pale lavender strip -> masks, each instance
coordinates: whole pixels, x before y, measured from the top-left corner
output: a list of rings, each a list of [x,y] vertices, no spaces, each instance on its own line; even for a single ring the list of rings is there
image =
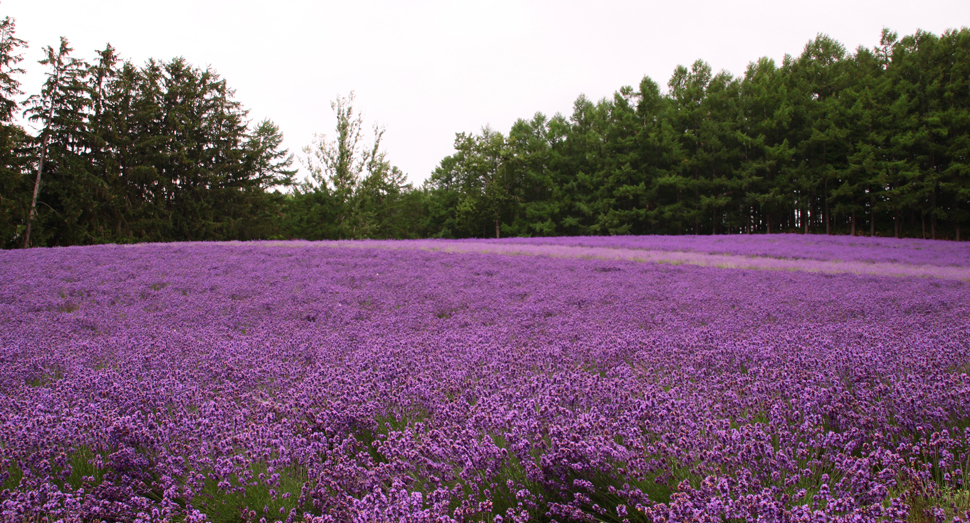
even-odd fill
[[[812,272],[837,274],[844,273],[904,277],[928,277],[952,280],[970,281],[970,268],[876,262],[840,261],[825,261],[801,259],[787,259],[688,252],[598,247],[554,246],[549,245],[505,244],[465,241],[407,240],[368,240],[354,241],[295,242],[300,245],[338,246],[364,248],[416,249],[443,252],[541,256],[631,261],[678,265],[682,264],[723,268]],[[293,244],[290,242],[266,242],[280,245]]]
[[[751,256],[787,259],[806,259],[828,261],[854,261],[866,263],[878,262],[891,264],[949,266],[970,268],[970,242],[872,237],[834,236],[824,235],[766,234],[760,235],[677,236],[608,236],[510,238],[481,240],[490,243],[529,244],[541,244],[557,246],[624,248],[638,250],[682,251],[737,256]]]

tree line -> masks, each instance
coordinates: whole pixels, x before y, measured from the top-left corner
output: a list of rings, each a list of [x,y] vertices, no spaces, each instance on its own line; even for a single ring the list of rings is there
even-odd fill
[[[750,63],[742,77],[714,71],[703,61],[675,69],[664,94],[649,77],[596,103],[580,95],[571,116],[521,118],[506,135],[485,127],[479,134],[458,134],[454,154],[443,160],[425,187],[438,204],[431,207],[434,234],[446,236],[672,234],[718,234],[792,232],[885,235],[959,239],[970,215],[970,32],[965,28],[938,36],[923,31],[903,38],[885,29],[877,47],[848,53],[840,43],[822,34],[807,44],[801,56],[786,56],[780,65],[767,58]]]
[[[41,90],[19,103],[22,50],[27,44],[15,36],[15,22],[8,17],[0,23],[0,156],[0,236],[4,247],[264,238],[276,233],[280,195],[268,189],[293,184],[292,156],[280,149],[283,137],[277,126],[269,120],[253,125],[246,120],[247,112],[217,72],[192,66],[179,57],[170,61],[150,60],[140,67],[121,59],[110,44],[90,62],[77,58],[65,37],[57,48],[47,47],[40,63],[48,69]],[[15,120],[15,112],[22,108],[25,119],[40,129],[38,136],[30,136]]]
[[[716,72],[703,60],[675,70],[664,93],[650,77],[595,103],[580,95],[570,116],[520,118],[505,135],[486,126],[478,133],[457,133],[454,153],[443,159],[425,183],[415,188],[382,150],[383,127],[374,126],[371,140],[351,96],[332,102],[337,121],[333,136],[318,135],[299,157],[308,176],[297,181],[293,155],[282,147],[283,132],[270,120],[253,124],[227,84],[212,68],[196,68],[180,58],[137,65],[120,58],[110,44],[90,62],[76,58],[66,39],[43,50],[47,79],[40,91],[23,99],[18,78],[25,42],[16,38],[14,21],[8,17],[0,23],[0,239],[3,247],[204,240],[547,236],[553,235],[803,233],[856,234],[961,239],[961,228],[970,220],[970,32],[965,28],[936,35],[922,31],[902,38],[884,29],[878,46],[848,52],[835,40],[820,34],[797,56],[786,56],[780,65],[765,57],[750,64],[742,77]],[[32,136],[16,122],[19,114],[39,130]]]

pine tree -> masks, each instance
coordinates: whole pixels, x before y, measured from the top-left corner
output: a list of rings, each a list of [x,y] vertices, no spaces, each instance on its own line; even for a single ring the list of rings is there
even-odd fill
[[[81,200],[72,188],[72,179],[84,177],[82,162],[77,155],[85,138],[87,101],[84,93],[87,68],[86,63],[71,56],[72,49],[66,38],[62,37],[58,51],[49,46],[44,49],[45,57],[40,63],[49,67],[46,81],[40,94],[28,98],[25,114],[31,122],[39,122],[42,126],[40,145],[37,151],[37,162],[36,175],[28,220],[23,244],[25,248],[30,246],[32,227],[37,218],[37,205],[41,190],[42,176],[46,169],[53,177],[50,184],[53,201],[46,206],[58,216],[57,222],[62,226],[48,234],[63,233],[65,237],[58,240],[69,245],[76,239],[75,230],[80,221],[81,209],[88,203]]]
[[[941,114],[942,123],[947,126],[945,151],[946,161],[941,184],[948,206],[949,219],[953,226],[954,236],[957,241],[961,240],[962,227],[970,220],[970,29],[963,28],[958,31],[948,31],[940,37],[940,47],[945,50],[945,56],[948,62],[944,77],[945,83],[943,87]]]
[[[30,199],[29,173],[29,153],[30,139],[19,125],[13,124],[13,115],[20,109],[16,98],[21,94],[19,76],[25,72],[18,64],[23,60],[21,49],[26,47],[26,42],[16,37],[16,26],[14,18],[5,17],[0,23],[0,247],[11,246],[24,231],[29,212],[28,203]]]
[[[16,77],[26,72],[17,65],[24,60],[19,49],[28,47],[26,42],[16,37],[16,21],[8,16],[0,20],[0,122],[6,123],[11,122],[14,114],[18,108],[16,97],[24,93],[20,90],[21,83]]]
[[[556,234],[556,188],[552,152],[554,136],[549,128],[550,120],[540,112],[536,112],[531,120],[520,119],[511,128],[508,139],[510,169],[514,170],[521,184],[515,196],[518,203],[514,222],[506,227],[509,235],[538,236],[550,236]]]
[[[842,125],[844,121],[844,110],[840,96],[843,85],[843,68],[841,63],[845,55],[845,49],[841,44],[827,36],[821,34],[807,44],[802,54],[792,65],[793,87],[797,101],[795,106],[796,116],[801,119],[804,125],[799,126],[801,133],[795,137],[797,144],[796,155],[804,165],[806,177],[801,180],[801,190],[817,195],[810,213],[821,215],[826,234],[831,234],[834,221],[830,207],[832,188],[838,186],[845,170],[846,154],[846,135]]]
[[[740,108],[737,137],[740,156],[735,178],[736,190],[743,195],[735,206],[739,213],[734,229],[750,233],[756,230],[772,231],[772,224],[793,209],[791,196],[794,192],[790,165],[793,152],[788,140],[788,130],[791,124],[792,110],[785,82],[785,71],[776,67],[774,60],[763,58],[756,62],[750,63],[740,84]]]
[[[295,184],[294,178],[298,170],[292,168],[294,157],[287,149],[281,149],[283,135],[278,126],[268,118],[259,123],[254,131],[249,134],[245,147],[247,162],[247,170],[251,173],[250,180],[255,186],[265,189],[276,187],[289,187]]]
[[[668,84],[671,99],[667,116],[679,146],[672,163],[671,177],[663,182],[678,190],[677,204],[669,209],[668,218],[684,224],[694,234],[701,233],[701,221],[707,216],[701,198],[706,195],[711,183],[707,176],[714,159],[704,129],[708,108],[705,102],[708,87],[713,78],[711,68],[705,61],[697,60],[689,70],[681,65],[677,67]]]

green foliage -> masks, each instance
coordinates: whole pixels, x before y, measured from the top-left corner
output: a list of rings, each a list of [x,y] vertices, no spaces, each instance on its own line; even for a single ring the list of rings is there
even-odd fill
[[[384,129],[375,124],[373,142],[368,146],[363,143],[363,119],[353,108],[354,92],[347,97],[338,97],[331,105],[337,119],[336,134],[332,142],[324,135],[317,135],[312,146],[304,147],[305,165],[311,177],[286,204],[287,224],[286,230],[292,238],[317,239],[405,238],[413,236],[414,202],[408,195],[412,190],[404,173],[390,163],[381,147]]]
[[[14,36],[15,22],[9,18],[4,18],[0,23],[0,248],[11,246],[11,242],[17,239],[25,230],[24,224],[29,212],[25,204],[29,189],[29,167],[26,151],[30,144],[30,140],[20,127],[10,123],[14,111],[19,107],[13,96],[20,95],[19,82],[14,75],[24,72],[15,65],[23,59],[16,51],[26,44]]]
[[[884,29],[877,46],[850,51],[822,33],[807,43],[801,55],[752,61],[741,76],[714,70],[702,60],[674,69],[665,93],[648,77],[597,102],[579,95],[570,114],[518,119],[506,134],[485,126],[479,133],[457,133],[452,154],[442,159],[423,187],[413,188],[382,151],[383,128],[375,125],[370,142],[352,95],[332,102],[337,121],[333,137],[318,136],[302,158],[311,178],[299,184],[279,128],[269,120],[250,126],[246,111],[213,68],[199,69],[180,59],[134,66],[108,45],[91,64],[73,57],[66,40],[44,52],[49,77],[42,90],[26,100],[26,115],[43,130],[34,138],[10,121],[17,109],[22,41],[16,38],[10,18],[0,21],[0,244],[6,248],[25,244],[54,246],[111,242],[305,238],[326,239],[652,234],[810,233],[887,235],[963,239],[970,214],[970,31],[965,28],[936,35],[920,31],[904,38]]]
[[[293,185],[292,155],[281,149],[282,133],[269,119],[250,129],[246,110],[233,97],[233,92],[214,70],[192,67],[179,57],[168,62],[149,60],[142,68],[121,60],[110,45],[98,53],[94,64],[73,57],[68,41],[62,38],[58,50],[47,46],[42,64],[48,67],[47,80],[40,92],[27,98],[25,116],[42,128],[38,138],[28,137],[20,128],[4,122],[0,131],[0,240],[5,248],[20,245],[72,245],[113,242],[255,239],[279,236],[281,197],[271,189]],[[16,41],[12,37],[13,23],[8,20],[0,28],[0,94],[16,93]],[[8,114],[16,105],[4,97],[0,106]]]
[[[707,234],[769,232],[811,232],[959,238],[970,215],[970,112],[970,30],[965,28],[938,36],[922,32],[901,39],[886,29],[877,47],[849,52],[829,36],[818,34],[797,57],[786,56],[781,65],[765,57],[750,63],[742,78],[715,71],[703,60],[676,68],[663,95],[653,81],[645,77],[637,90],[623,86],[612,98],[594,102],[580,95],[568,120],[561,115],[516,121],[507,138],[487,127],[478,135],[457,134],[454,154],[442,160],[429,181],[429,235],[490,237],[503,230],[505,235]]]
[[[25,233],[33,184],[33,178],[30,171],[30,153],[33,143],[31,138],[18,126],[6,123],[0,123],[0,248],[8,248],[22,246],[22,235]]]
[[[20,89],[20,83],[16,76],[26,72],[17,65],[24,59],[18,49],[26,47],[26,42],[15,36],[16,28],[15,20],[5,16],[0,22],[0,122],[10,122],[19,106],[15,97],[24,93]]]
[[[299,467],[289,467],[277,470],[261,463],[253,463],[247,470],[227,478],[219,478],[210,471],[206,473],[203,487],[191,501],[191,505],[205,514],[214,523],[227,523],[247,521],[255,518],[243,516],[244,512],[254,511],[257,517],[265,517],[269,520],[285,520],[292,510],[297,508],[301,492],[308,479],[306,470]]]

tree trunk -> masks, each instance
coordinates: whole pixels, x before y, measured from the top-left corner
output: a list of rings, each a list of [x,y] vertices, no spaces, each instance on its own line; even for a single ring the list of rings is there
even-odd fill
[[[497,219],[495,219],[495,238],[498,239],[500,238],[500,221]]]
[[[875,235],[875,213],[873,210],[870,215],[870,237],[874,237]]]
[[[935,214],[931,214],[931,239],[935,240],[936,238],[936,222],[937,222]]]
[[[42,172],[45,161],[46,154],[49,141],[49,133],[45,131],[42,143],[33,193],[31,205],[28,217],[28,221],[25,233],[24,248],[29,248],[30,244],[30,239],[32,224],[36,216],[36,205],[39,193]],[[47,121],[51,122],[53,111],[53,104]]]
[[[826,232],[826,236],[831,234],[830,223],[829,209],[827,196],[828,192],[827,185],[827,177],[824,184],[824,192],[823,196],[824,200],[824,219]]]
[[[850,236],[855,236],[856,234],[856,214],[854,210],[851,214],[851,229]]]
[[[926,239],[927,236],[926,231],[926,225],[925,214],[921,214],[922,235],[922,239]]]

